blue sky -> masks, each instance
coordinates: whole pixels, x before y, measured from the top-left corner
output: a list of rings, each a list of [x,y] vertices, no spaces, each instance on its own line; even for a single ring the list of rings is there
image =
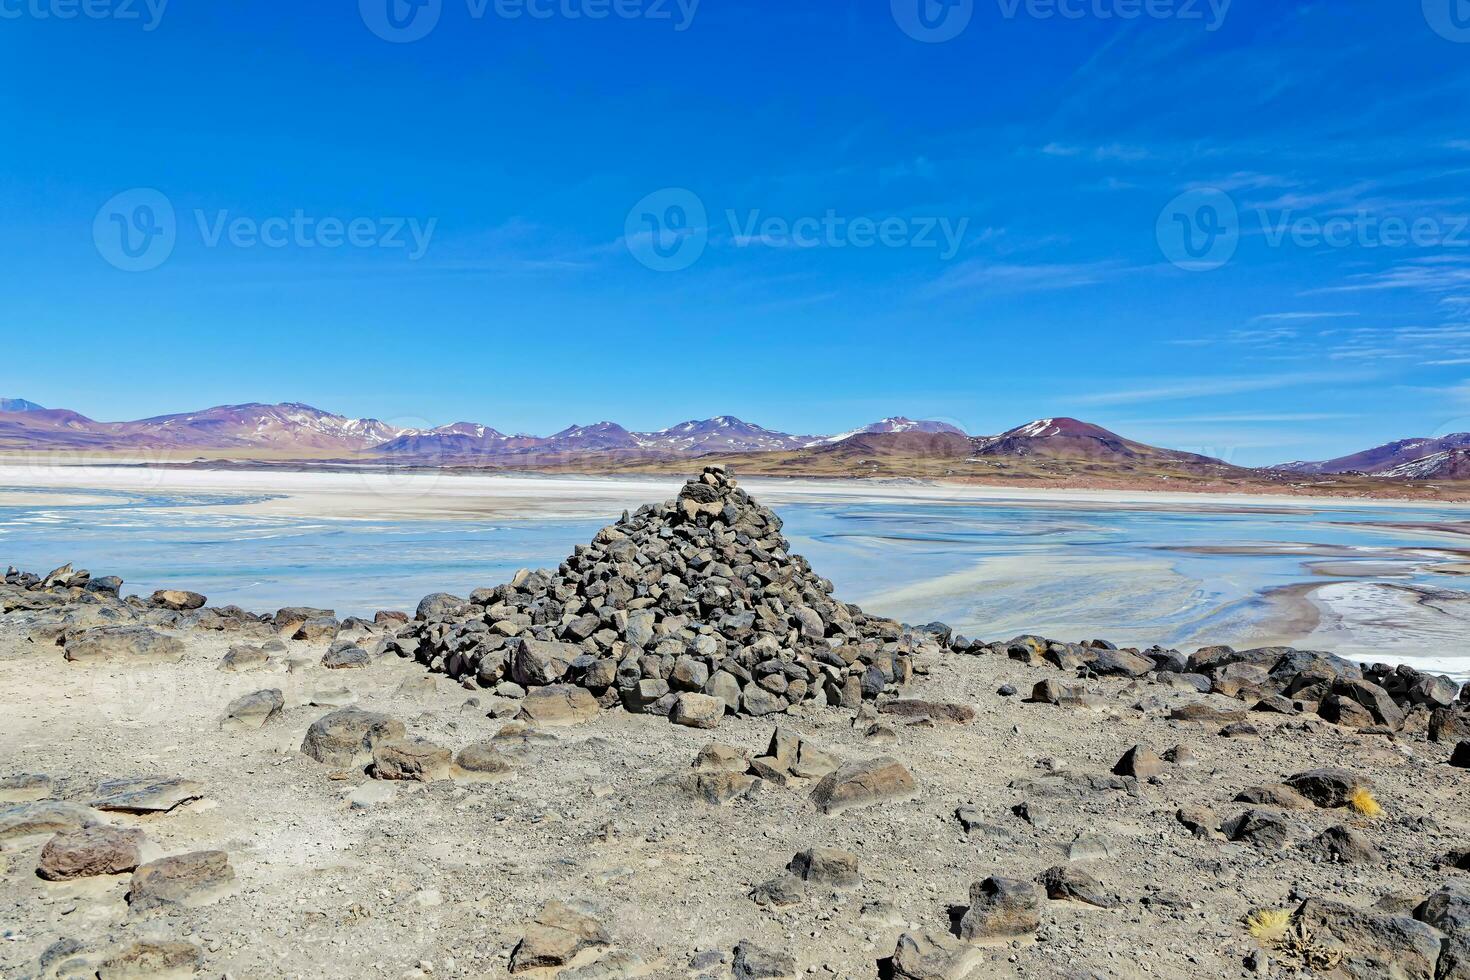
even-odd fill
[[[1208,0],[927,0],[928,41],[912,0],[796,4],[740,0],[439,0],[395,13],[421,39],[388,41],[387,0],[301,4],[178,3],[90,0],[92,16],[66,17],[82,0],[0,0],[0,53],[12,82],[1,97],[0,392],[113,420],[239,401],[295,400],[408,425],[470,420],[536,433],[609,418],[640,430],[723,413],[793,432],[838,431],[891,413],[946,419],[983,434],[1041,416],[1076,415],[1148,441],[1254,463],[1327,456],[1398,437],[1470,430],[1470,32],[1438,2]]]

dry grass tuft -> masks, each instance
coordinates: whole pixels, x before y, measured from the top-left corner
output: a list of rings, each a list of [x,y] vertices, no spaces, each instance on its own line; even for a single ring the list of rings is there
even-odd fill
[[[1383,812],[1382,807],[1373,795],[1371,791],[1364,787],[1355,787],[1349,795],[1348,806],[1358,815],[1369,818],[1381,816]]]
[[[1279,941],[1285,937],[1291,914],[1287,909],[1259,909],[1246,916],[1245,923],[1252,937],[1264,941]]]

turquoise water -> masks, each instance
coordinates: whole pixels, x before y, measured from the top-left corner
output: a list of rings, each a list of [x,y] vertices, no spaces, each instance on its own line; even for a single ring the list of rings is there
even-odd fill
[[[1443,574],[1450,563],[1470,561],[1465,511],[1416,507],[1255,507],[1200,508],[992,502],[866,503],[834,500],[780,505],[788,537],[845,598],[914,623],[942,619],[971,634],[992,639],[1032,630],[1066,638],[1106,637],[1129,643],[1243,642],[1282,639],[1280,591],[1308,583],[1327,587],[1347,618],[1300,639],[1332,639],[1380,652],[1384,660],[1438,656],[1446,637],[1465,636],[1465,620],[1456,617],[1470,579]],[[387,608],[411,609],[427,592],[466,592],[506,580],[516,568],[553,566],[617,514],[594,520],[332,520],[273,517],[234,507],[261,497],[86,490],[76,503],[56,504],[56,491],[9,490],[0,509],[0,563],[43,572],[64,562],[125,578],[127,592],[175,586],[204,592],[214,604],[235,603],[260,612],[291,604],[325,605],[346,616]]]

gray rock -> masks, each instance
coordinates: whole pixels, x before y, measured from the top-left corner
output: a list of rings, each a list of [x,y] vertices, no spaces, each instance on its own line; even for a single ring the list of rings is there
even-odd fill
[[[847,764],[823,778],[811,795],[819,810],[827,815],[837,815],[850,808],[906,799],[918,790],[911,773],[894,759],[886,756],[867,761]]]
[[[1376,846],[1358,831],[1342,826],[1335,826],[1324,830],[1303,845],[1303,850],[1324,859],[1349,864],[1378,863],[1382,858]]]
[[[1366,777],[1341,768],[1328,767],[1305,771],[1288,777],[1285,781],[1286,785],[1299,792],[1318,807],[1331,808],[1346,806],[1357,789],[1371,789],[1371,781]]]
[[[1037,881],[1049,899],[1074,901],[1105,909],[1118,908],[1122,903],[1117,894],[1106,888],[1093,876],[1073,865],[1061,865],[1048,869],[1038,877]]]
[[[1293,923],[1308,933],[1316,946],[1341,952],[1343,958],[1337,969],[1342,975],[1359,980],[1389,978],[1434,978],[1441,945],[1439,933],[1431,926],[1407,916],[1376,915],[1339,902],[1310,897],[1293,914]]]
[[[235,699],[227,707],[220,727],[226,730],[255,730],[280,717],[284,709],[285,702],[283,692],[278,689],[266,689],[247,694]]]
[[[301,751],[310,758],[327,765],[342,767],[365,765],[371,761],[373,748],[379,743],[403,738],[406,732],[402,723],[384,714],[349,707],[331,713],[313,723],[308,730],[302,744]]]
[[[129,906],[135,911],[174,907],[195,907],[211,904],[233,891],[236,876],[225,851],[214,850],[196,852],[165,858],[139,866],[133,874],[127,897]]]
[[[794,980],[797,970],[795,958],[787,953],[762,947],[748,940],[742,940],[733,950],[732,974],[735,980]]]
[[[185,648],[180,640],[141,626],[103,626],[83,630],[70,636],[64,646],[66,661],[84,664],[117,662],[131,664],[177,663],[183,659]]]
[[[1038,889],[1030,882],[1014,879],[992,877],[972,884],[970,890],[970,906],[961,919],[959,926],[959,938],[972,943],[1016,938],[1034,933],[1040,926],[1040,895]]]
[[[203,783],[180,777],[139,776],[100,782],[97,788],[97,796],[91,803],[96,810],[141,814],[160,813],[167,812],[186,802],[201,798],[204,792]]]
[[[800,852],[789,862],[787,869],[792,875],[806,882],[841,889],[853,888],[859,886],[858,857],[850,852],[834,848],[819,847]]]
[[[901,934],[890,963],[894,980],[967,980],[984,956],[981,950],[958,941],[948,935],[923,932],[918,934],[908,933]]]
[[[98,814],[90,808],[69,802],[53,801],[25,803],[0,809],[0,842],[8,842],[41,835],[52,835],[95,825],[100,822]]]

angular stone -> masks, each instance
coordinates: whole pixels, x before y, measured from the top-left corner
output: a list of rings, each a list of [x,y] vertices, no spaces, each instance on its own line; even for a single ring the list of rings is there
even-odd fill
[[[368,653],[360,647],[354,645],[330,650],[322,657],[321,665],[328,670],[359,669],[369,667],[371,659]]]
[[[1286,785],[1299,792],[1318,807],[1331,808],[1346,806],[1357,789],[1371,789],[1372,782],[1365,777],[1338,767],[1326,767],[1294,774],[1285,780]]]
[[[299,625],[292,635],[292,639],[314,643],[334,639],[340,631],[342,625],[335,617],[325,616],[309,619]]]
[[[1113,768],[1112,772],[1116,775],[1129,776],[1142,780],[1161,774],[1165,771],[1165,765],[1151,746],[1140,744],[1130,748]]]
[[[1377,863],[1381,861],[1381,855],[1377,847],[1362,834],[1348,827],[1336,826],[1324,830],[1303,845],[1302,850],[1328,860],[1349,864]]]
[[[551,901],[546,904],[526,929],[523,937],[512,952],[509,969],[512,974],[532,970],[566,966],[583,950],[596,947],[605,947],[611,944],[611,938],[600,922],[559,901]]]
[[[733,980],[795,980],[797,969],[795,958],[787,953],[763,947],[748,940],[742,940],[734,949],[732,968]]]
[[[335,711],[314,722],[307,731],[301,747],[302,753],[324,764],[339,767],[365,765],[371,761],[373,747],[382,742],[403,738],[406,732],[402,723],[384,714],[349,707]]]
[[[759,717],[783,711],[788,706],[785,699],[766,690],[754,684],[746,686],[742,692],[740,708],[744,713],[752,716]]]
[[[97,797],[90,804],[97,810],[142,814],[167,812],[184,803],[202,797],[204,792],[203,783],[180,777],[165,777],[140,776],[101,782],[97,788]]]
[[[190,611],[203,607],[207,600],[205,596],[195,592],[180,590],[157,590],[149,598],[150,604],[163,608],[176,611]]]
[[[749,756],[742,750],[723,743],[713,742],[703,747],[691,766],[696,770],[703,772],[722,772],[745,773],[750,764]]]
[[[671,722],[682,726],[703,729],[715,729],[724,717],[726,710],[726,704],[723,699],[717,697],[692,693],[682,693],[677,696],[670,718]]]
[[[1221,829],[1229,840],[1248,844],[1262,850],[1278,850],[1286,844],[1290,836],[1289,824],[1280,817],[1261,810],[1248,810],[1225,822]]]
[[[195,907],[214,903],[234,889],[235,875],[225,851],[214,850],[194,852],[165,858],[142,865],[133,873],[127,897],[130,907],[136,911],[176,906]]]
[[[555,684],[567,674],[572,661],[580,655],[581,650],[572,644],[523,638],[514,641],[511,663],[512,678],[519,684],[529,687]]]
[[[283,692],[277,688],[253,692],[237,698],[228,705],[221,723],[221,728],[227,730],[254,730],[281,716],[285,704]]]
[[[467,746],[457,754],[454,761],[455,767],[453,774],[457,778],[472,782],[495,782],[508,778],[513,772],[513,767],[510,761],[500,754],[492,742],[477,742]]]
[[[750,897],[758,906],[774,908],[789,908],[802,904],[806,898],[806,887],[802,881],[786,873],[765,881],[752,890]]]
[[[789,862],[787,869],[792,875],[806,882],[841,889],[853,888],[859,886],[858,859],[856,855],[842,849],[819,847],[800,852]]]
[[[970,906],[961,919],[959,926],[959,938],[971,943],[1013,939],[1034,933],[1040,926],[1040,893],[1032,883],[1015,879],[992,877],[972,884],[970,890]]]
[[[71,880],[76,878],[127,873],[136,869],[141,862],[141,849],[146,840],[144,831],[96,825],[57,834],[44,846],[39,859],[37,873],[41,878],[51,881]]]
[[[1152,660],[1127,651],[1113,650],[1100,650],[1088,668],[1096,676],[1120,676],[1138,678],[1153,671],[1157,668]]]
[[[561,727],[577,725],[595,719],[601,710],[595,697],[587,689],[571,685],[552,685],[531,690],[521,703],[518,719],[537,725],[549,727]]]
[[[243,645],[237,645],[229,648],[218,667],[219,671],[243,673],[264,670],[272,666],[272,659],[266,651],[259,647]]]
[[[1237,794],[1234,799],[1238,802],[1297,810],[1310,809],[1314,806],[1312,802],[1296,790],[1284,784],[1265,784],[1260,786],[1250,787]]]
[[[174,637],[166,636],[146,627],[136,626],[103,626],[83,630],[71,636],[65,643],[65,660],[83,664],[116,662],[130,664],[177,663],[183,659],[185,648],[183,642]]]
[[[823,814],[835,815],[851,808],[905,799],[913,795],[917,788],[911,773],[896,760],[889,757],[881,757],[871,760],[847,764],[822,779],[810,795]]]
[[[1049,869],[1041,874],[1037,880],[1049,899],[1074,901],[1104,909],[1116,908],[1123,904],[1117,894],[1105,888],[1096,878],[1074,865],[1060,865]]]
[[[918,934],[908,933],[901,934],[890,962],[893,980],[967,980],[984,955],[980,949],[962,943],[945,934],[923,932]]]
[[[371,774],[378,779],[406,781],[429,782],[449,777],[451,754],[447,749],[419,736],[377,743],[372,750],[373,765]]]
[[[763,781],[757,777],[746,774],[727,772],[696,773],[692,786],[693,792],[696,798],[710,804],[723,806],[741,800],[749,798],[759,791]]]

